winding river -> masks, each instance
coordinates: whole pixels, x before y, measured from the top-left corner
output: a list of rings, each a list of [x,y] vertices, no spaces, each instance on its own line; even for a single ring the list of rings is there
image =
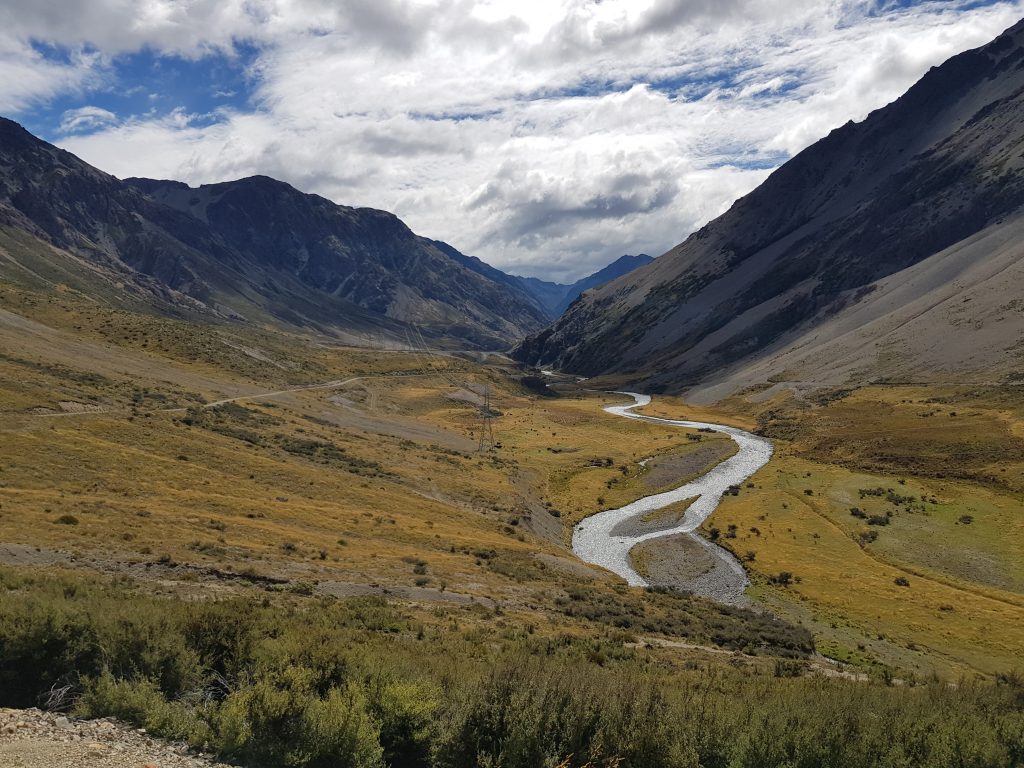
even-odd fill
[[[616,392],[634,398],[634,403],[604,407],[606,412],[626,418],[648,421],[664,425],[693,429],[708,429],[728,435],[738,445],[738,452],[703,475],[673,490],[645,497],[619,508],[599,512],[583,520],[573,529],[572,550],[580,559],[614,572],[633,586],[648,586],[647,582],[633,567],[628,553],[639,544],[656,538],[684,534],[711,552],[720,561],[715,585],[687,585],[697,592],[729,602],[740,597],[748,580],[740,563],[725,550],[706,541],[693,532],[716,510],[723,495],[731,485],[740,485],[768,462],[774,452],[770,441],[734,427],[699,422],[658,418],[635,413],[634,409],[649,405],[651,396],[627,392]],[[678,524],[662,529],[636,534],[624,532],[631,523],[654,511],[696,497]],[[731,582],[723,586],[723,579]]]

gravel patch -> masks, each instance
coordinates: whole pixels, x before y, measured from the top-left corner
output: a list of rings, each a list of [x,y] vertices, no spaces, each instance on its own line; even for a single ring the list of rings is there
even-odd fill
[[[749,581],[742,566],[731,553],[704,539],[695,533],[684,533],[649,540],[633,548],[631,554],[635,568],[652,586],[665,586],[684,590],[723,604],[751,607],[752,601],[743,594]]]
[[[142,729],[136,729],[108,718],[86,721],[59,714],[33,709],[26,710],[0,709],[0,766],[7,768],[229,768],[224,764],[216,762],[211,756],[195,753],[186,745],[173,743],[151,737]]]
[[[691,453],[678,456],[655,457],[645,460],[644,465],[649,470],[643,476],[641,482],[646,489],[657,490],[673,483],[678,483],[683,479],[690,479],[705,473],[713,466],[729,456],[735,450],[731,441],[715,440],[707,442]]]

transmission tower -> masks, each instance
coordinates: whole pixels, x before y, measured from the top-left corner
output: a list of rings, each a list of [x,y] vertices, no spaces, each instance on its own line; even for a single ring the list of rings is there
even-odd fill
[[[479,445],[479,452],[492,451],[496,449],[496,442],[494,437],[492,424],[493,416],[491,409],[490,392],[490,388],[485,386],[483,395],[484,400],[480,410],[481,422],[481,427]]]

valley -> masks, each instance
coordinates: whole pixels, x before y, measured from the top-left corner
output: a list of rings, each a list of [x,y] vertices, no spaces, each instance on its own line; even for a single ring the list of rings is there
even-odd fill
[[[1009,747],[979,702],[1011,694],[1024,628],[1018,545],[1020,403],[1013,390],[870,387],[811,397],[769,387],[708,406],[659,395],[643,408],[643,418],[621,418],[625,398],[569,376],[543,376],[494,353],[430,350],[418,343],[357,348],[319,337],[227,323],[189,323],[98,304],[75,291],[44,292],[6,284],[0,318],[0,578],[1,686],[11,706],[37,705],[51,688],[79,690],[72,712],[89,717],[114,716],[229,759],[255,764],[286,760],[287,731],[258,738],[230,723],[259,722],[275,697],[286,695],[296,708],[288,723],[316,755],[382,749],[391,764],[408,750],[449,756],[455,766],[491,753],[484,745],[460,753],[460,732],[497,733],[471,716],[482,709],[509,720],[501,746],[561,756],[593,726],[575,716],[556,728],[551,747],[529,745],[533,733],[550,732],[550,696],[564,696],[574,712],[598,711],[614,757],[683,748],[702,760],[760,754],[765,739],[785,751],[794,739],[827,739],[836,718],[858,722],[858,746],[878,710],[899,723],[939,721],[931,755],[952,735],[946,707],[966,714],[954,726],[980,732],[996,755]],[[629,588],[617,575],[574,558],[572,532],[598,512],[671,491],[728,463],[737,450],[729,436],[701,430],[704,424],[729,424],[771,439],[772,459],[722,500],[701,528],[703,539],[654,538],[629,554],[652,588]],[[701,560],[712,543],[732,551],[751,581],[738,608],[673,590],[700,582],[722,559]],[[628,712],[607,707],[625,685],[664,712],[691,711],[697,699],[710,707],[683,730],[648,730],[634,743]],[[335,714],[362,712],[370,734],[339,747],[343,730],[317,736],[314,706]],[[685,489],[676,504],[644,514],[640,526],[680,525],[694,501]],[[799,726],[776,732],[765,707],[795,711]],[[479,450],[486,390],[497,449]],[[206,710],[189,704],[194,689],[227,685]],[[517,691],[506,701],[489,698],[506,683]],[[760,746],[727,736],[741,725]],[[944,464],[949,454],[963,455],[955,476]],[[175,639],[167,649],[141,639],[162,636]],[[695,421],[689,429],[657,418]],[[932,449],[921,450],[922,422]]]
[[[725,400],[712,409],[658,396],[634,419],[619,394],[594,392],[571,377],[538,377],[499,356],[349,347],[219,325],[176,335],[176,321],[96,308],[71,293],[58,300],[7,288],[6,303],[24,313],[0,316],[4,353],[0,514],[0,560],[11,566],[38,565],[149,580],[175,591],[213,588],[224,596],[255,588],[324,596],[378,595],[429,605],[488,607],[525,622],[539,611],[564,632],[575,624],[557,604],[567,589],[616,594],[618,577],[574,558],[580,526],[603,539],[596,511],[638,511],[644,520],[620,553],[672,586],[693,587],[710,565],[677,582],[687,566],[670,566],[675,548],[699,564],[702,555],[674,539],[647,540],[670,529],[694,530],[731,552],[753,580],[743,600],[810,628],[820,652],[865,672],[906,676],[992,674],[1011,669],[1024,642],[1024,593],[1019,506],[1024,487],[1023,404],[1012,389],[863,388],[810,399],[771,389]],[[772,459],[747,481],[729,478],[700,500],[701,475],[738,459],[729,436],[707,431],[705,420],[739,425],[771,438]],[[498,450],[479,451],[483,389],[489,389]],[[164,349],[138,346],[139,328]]]
[[[467,87],[465,104],[399,113],[330,104],[331,126],[367,120],[359,135],[327,137],[303,126],[300,152],[277,140],[305,122],[297,113],[273,128],[273,146],[228,132],[247,107],[271,114],[287,89],[249,92],[245,102],[172,113],[160,131],[189,130],[196,152],[176,165],[147,162],[119,179],[66,150],[108,133],[134,141],[144,120],[88,104],[48,115],[53,144],[0,117],[0,761],[31,768],[202,766],[216,762],[250,768],[999,768],[1024,765],[1024,138],[1024,20],[971,51],[964,45],[885,107],[857,76],[832,73],[875,106],[822,137],[813,120],[749,147],[755,127],[815,98],[793,62],[767,82],[758,68],[703,77],[709,62],[603,71],[627,46],[613,34],[609,2],[549,29],[513,71],[555,42],[559,67],[577,56],[602,65],[553,87],[516,71],[513,132],[500,144],[463,143],[478,130],[496,138],[506,112]],[[372,90],[460,91],[462,80],[385,70],[459,30],[422,38],[400,33],[371,54]],[[915,3],[828,10],[835,36],[905,21]],[[215,50],[254,83],[267,73],[274,45],[234,32]],[[443,222],[502,269],[414,230],[389,210],[335,202],[355,189],[430,228]],[[474,46],[528,37],[529,24],[472,17]],[[310,51],[337,34],[347,47],[359,41],[338,17],[298,23]],[[553,109],[549,132],[579,131],[559,142],[538,143],[542,114],[564,100],[585,100],[597,112],[575,121]],[[676,11],[656,3],[636,24],[648,51]],[[632,135],[633,123],[666,109],[661,122],[687,139]],[[615,123],[614,154],[598,162],[592,126]],[[936,26],[954,14],[1008,11],[935,4],[922,10]],[[355,92],[366,78],[337,69],[309,94],[338,79]],[[174,47],[175,66],[193,66],[210,52]],[[222,129],[228,137],[205,166],[200,144]],[[727,135],[720,145],[695,129],[704,119]],[[113,72],[132,54],[95,54]],[[32,56],[53,57],[48,44],[32,38]],[[914,69],[884,56],[875,69]],[[746,118],[715,116],[745,102]],[[155,178],[166,166],[190,181]],[[263,173],[275,169],[313,193]]]

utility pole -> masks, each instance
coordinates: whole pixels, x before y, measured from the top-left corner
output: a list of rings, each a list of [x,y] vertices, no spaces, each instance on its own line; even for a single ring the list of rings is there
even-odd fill
[[[481,417],[481,430],[478,450],[481,452],[488,451],[492,451],[496,449],[496,442],[494,437],[492,425],[493,417],[491,409],[490,392],[490,387],[484,386],[484,401],[480,411]]]

